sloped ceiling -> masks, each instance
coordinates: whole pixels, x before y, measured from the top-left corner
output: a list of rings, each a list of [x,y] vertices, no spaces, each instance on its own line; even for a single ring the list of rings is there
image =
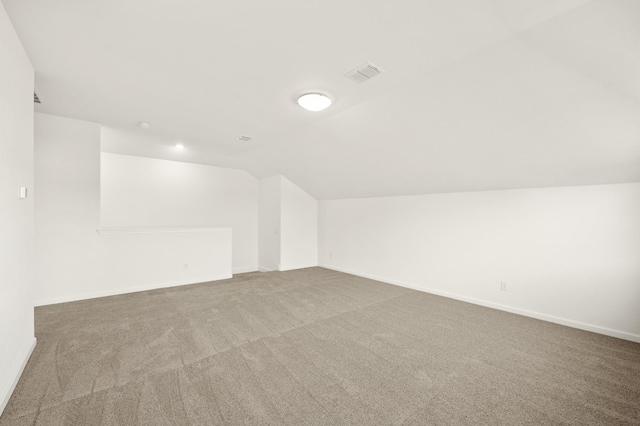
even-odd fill
[[[407,0],[400,2],[368,0],[274,1],[114,0],[2,0],[36,70],[36,85],[43,102],[36,111],[102,123],[104,151],[178,160],[244,169],[259,178],[281,173],[319,199],[378,196],[640,181],[640,2],[631,0]],[[296,105],[297,96],[307,91],[322,91],[335,100],[331,109],[311,114]],[[342,75],[369,60],[387,72],[360,86]],[[187,146],[181,153],[171,148],[178,140]],[[236,140],[240,134],[255,137],[250,143]],[[140,120],[152,125],[145,131],[136,126]]]

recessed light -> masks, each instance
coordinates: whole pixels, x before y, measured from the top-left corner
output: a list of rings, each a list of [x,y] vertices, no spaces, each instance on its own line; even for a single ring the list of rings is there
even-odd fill
[[[141,121],[141,122],[138,123],[139,127],[144,129],[148,129],[150,127],[149,123]]]
[[[298,98],[298,104],[306,110],[315,112],[323,110],[330,106],[332,102],[330,98],[322,94],[316,93],[309,93],[303,95]]]
[[[177,150],[183,150],[185,148],[184,144],[180,143],[178,143],[173,147]]]

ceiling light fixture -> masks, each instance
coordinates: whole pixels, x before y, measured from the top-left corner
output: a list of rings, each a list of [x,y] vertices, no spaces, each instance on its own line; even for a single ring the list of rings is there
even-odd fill
[[[148,129],[150,127],[149,123],[142,121],[138,123],[139,127],[144,129]]]
[[[174,146],[176,150],[183,150],[185,148],[184,144],[180,143],[178,143]]]
[[[324,110],[330,106],[332,102],[330,98],[322,94],[316,93],[308,93],[303,95],[298,98],[298,104],[306,110],[315,112]]]

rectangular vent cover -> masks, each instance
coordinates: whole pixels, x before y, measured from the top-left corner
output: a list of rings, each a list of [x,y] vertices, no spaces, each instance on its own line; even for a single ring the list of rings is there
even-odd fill
[[[344,75],[345,77],[355,82],[360,84],[365,82],[378,75],[384,72],[382,69],[368,62]]]
[[[242,136],[238,137],[238,140],[245,141],[251,141],[253,138],[249,136],[244,135],[240,135]]]
[[[41,104],[41,101],[36,91],[34,89],[34,102],[40,104]]]

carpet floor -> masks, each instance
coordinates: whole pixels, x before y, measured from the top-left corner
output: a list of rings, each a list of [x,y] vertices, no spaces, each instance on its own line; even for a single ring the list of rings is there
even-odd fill
[[[640,344],[625,341],[319,268],[310,268],[297,271],[243,274],[227,280],[35,308],[37,346],[0,421],[0,425],[306,425],[557,425],[561,424],[596,425],[640,424]]]

